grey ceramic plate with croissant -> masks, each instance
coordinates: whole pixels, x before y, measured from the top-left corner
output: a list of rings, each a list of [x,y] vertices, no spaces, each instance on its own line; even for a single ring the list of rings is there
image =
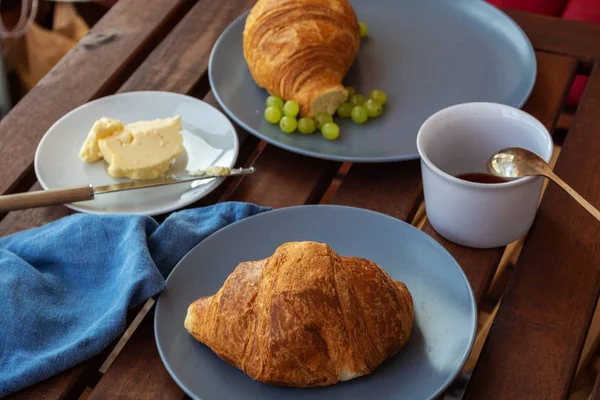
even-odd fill
[[[302,206],[271,211],[248,218],[223,229],[202,242],[183,259],[168,278],[166,288],[158,301],[155,317],[155,334],[160,355],[171,376],[193,399],[343,399],[366,398],[389,399],[427,399],[436,397],[457,375],[467,358],[473,342],[476,324],[476,309],[471,289],[463,272],[450,255],[433,239],[410,225],[385,215],[357,208],[334,206]]]
[[[243,15],[227,28],[216,43],[209,62],[209,76],[212,90],[223,110],[243,128],[267,142],[296,153],[329,160],[359,162],[387,162],[418,158],[416,136],[420,126],[433,113],[454,104],[478,101],[495,102],[518,107],[524,103],[532,89],[536,74],[535,53],[525,34],[510,18],[487,2],[479,0],[320,0],[260,0],[248,15]],[[268,93],[300,103],[300,116],[312,116],[317,112],[333,112],[348,95],[342,84],[354,87],[358,93],[368,96],[370,91],[381,88],[388,95],[381,115],[357,126],[350,118],[334,117],[341,131],[338,140],[325,140],[321,134],[284,134],[278,125],[267,122],[263,114]],[[368,24],[368,35],[360,40],[357,21]]]

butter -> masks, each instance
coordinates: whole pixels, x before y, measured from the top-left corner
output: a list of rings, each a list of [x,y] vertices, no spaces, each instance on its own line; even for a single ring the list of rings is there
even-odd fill
[[[190,175],[195,176],[210,175],[215,176],[226,176],[230,174],[231,172],[230,168],[226,167],[218,166],[210,166],[203,170],[198,170],[190,174]]]
[[[80,151],[80,158],[86,162],[95,162],[102,159],[102,154],[98,144],[99,140],[105,138],[123,130],[124,126],[121,121],[107,118],[102,118],[95,122],[86,139]]]
[[[184,151],[183,144],[183,139],[180,133],[181,129],[181,116],[177,117],[147,121],[141,121],[123,126],[120,121],[103,118],[94,124],[80,152],[80,156],[84,161],[91,162],[104,158],[109,164],[108,173],[115,178],[126,177],[132,179],[152,179],[165,175],[174,159]]]

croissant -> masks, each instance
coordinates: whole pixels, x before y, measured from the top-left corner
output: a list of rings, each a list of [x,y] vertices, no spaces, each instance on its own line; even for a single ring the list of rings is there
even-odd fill
[[[247,17],[243,34],[243,49],[245,58],[254,81],[272,95],[276,95],[288,100],[295,100],[299,103],[301,115],[312,117],[321,112],[334,113],[340,104],[346,101],[348,94],[342,83],[358,52],[360,41],[360,31],[357,18],[352,7],[347,0],[258,0]]]
[[[239,368],[252,378],[267,384],[298,387],[327,386],[371,373],[384,361],[400,351],[410,337],[413,323],[413,303],[411,295],[403,283],[392,280],[389,275],[374,263],[365,259],[339,256],[326,244],[311,242],[292,242],[281,245],[268,259],[240,263],[215,295],[200,298],[189,306],[184,325],[192,336],[209,347],[222,359]]]

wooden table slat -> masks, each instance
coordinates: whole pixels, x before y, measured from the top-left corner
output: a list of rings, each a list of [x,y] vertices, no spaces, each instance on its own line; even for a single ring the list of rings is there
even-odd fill
[[[502,10],[520,25],[536,49],[548,52],[569,55],[577,58],[583,61],[591,61],[600,60],[600,25],[591,23],[572,20],[568,20],[555,17],[509,9]]]
[[[422,230],[427,233],[435,239],[446,248],[450,254],[454,257],[461,267],[466,275],[472,288],[475,298],[478,303],[483,299],[487,289],[494,275],[500,261],[505,251],[505,247],[501,247],[490,249],[475,249],[464,247],[449,241],[442,237],[436,232],[427,220]]]
[[[533,89],[526,103],[523,107],[523,110],[531,114],[543,123],[546,128],[552,133],[561,111],[566,97],[574,79],[577,68],[577,60],[571,57],[552,54],[539,51],[536,52],[537,72],[536,81]]]
[[[86,380],[85,378],[98,368],[100,364],[97,359],[92,359],[79,364],[74,367],[44,381],[8,396],[3,400],[20,400],[43,399],[65,399],[70,397],[71,393],[81,391],[77,389],[83,390],[83,386],[77,388],[77,385]]]
[[[46,207],[9,212],[4,219],[0,220],[0,237],[3,237],[13,233],[19,232],[24,230],[41,226],[54,221],[60,218],[70,215],[75,212],[65,206],[54,206],[50,207]],[[43,190],[39,183],[35,183],[30,189],[29,191],[34,191]]]
[[[565,397],[577,365],[589,324],[598,299],[600,287],[600,249],[598,242],[600,224],[571,198],[555,185],[549,185],[539,209],[538,214],[518,261],[475,369],[466,394],[466,399],[540,399],[561,399]],[[597,108],[600,103],[600,70],[597,66],[593,72],[575,118],[557,162],[555,172],[593,204],[600,204],[600,159],[597,154],[600,147],[600,115]]]
[[[233,0],[219,3],[216,7],[213,0],[200,0],[150,55],[146,60],[119,90],[119,92],[159,88],[164,91],[187,93],[191,91],[201,78],[206,78],[209,56],[213,45],[224,29],[236,18],[253,4],[254,0]]]
[[[8,114],[0,123],[0,170],[2,174],[0,178],[0,194],[6,194],[15,189],[23,178],[32,173],[32,165],[35,151],[39,141],[48,128],[58,119],[78,106],[102,94],[113,81],[122,79],[122,75],[135,65],[131,62],[135,57],[148,51],[153,35],[163,32],[166,26],[175,23],[181,11],[189,5],[190,0],[129,0],[121,2],[110,11],[71,52],[66,55]]]
[[[405,221],[412,219],[421,199],[421,183],[420,162],[415,160],[398,163],[366,164],[352,164],[348,172],[342,181],[337,191],[333,196],[331,203],[368,209],[390,215]]]
[[[154,307],[146,316],[105,374],[95,387],[87,400],[132,398],[149,400],[154,399],[175,399],[179,400],[184,397],[184,393],[170,376],[162,364],[155,342],[153,325],[154,317]]]
[[[317,203],[339,169],[339,163],[315,159],[288,152],[268,144],[254,164],[258,172],[245,177],[228,200],[250,202],[275,208],[312,203]]]

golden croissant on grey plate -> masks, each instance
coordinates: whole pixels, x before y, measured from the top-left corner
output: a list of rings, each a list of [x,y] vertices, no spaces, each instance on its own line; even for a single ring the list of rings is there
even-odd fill
[[[257,85],[267,90],[270,94],[279,96],[287,100],[295,100],[300,104],[300,115],[312,117],[321,112],[332,114],[349,96],[342,83],[357,54],[360,42],[360,30],[355,12],[347,0],[258,0],[247,18],[243,35],[243,51],[251,74]]]
[[[290,242],[280,246],[271,257],[258,261],[243,262],[238,265],[215,295],[199,298],[189,306],[184,325],[194,338],[208,346],[222,359],[239,368],[252,378],[264,383],[285,386],[305,387],[330,385],[371,373],[383,362],[400,351],[411,335],[414,313],[412,296],[404,284],[394,280],[376,264],[365,259],[339,256],[328,245],[314,242]]]

